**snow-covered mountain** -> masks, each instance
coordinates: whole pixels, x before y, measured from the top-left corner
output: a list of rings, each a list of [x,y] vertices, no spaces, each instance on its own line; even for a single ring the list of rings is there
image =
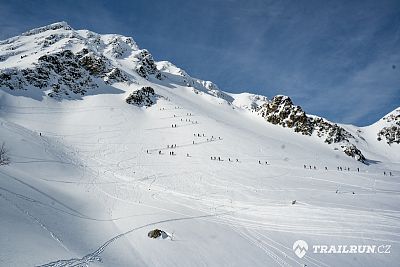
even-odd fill
[[[11,163],[0,167],[0,224],[2,231],[0,258],[0,266],[273,266],[277,265],[300,266],[395,266],[400,259],[399,217],[400,169],[400,107],[371,126],[359,127],[331,122],[323,118],[308,114],[287,96],[278,95],[270,98],[249,93],[233,94],[222,90],[212,82],[192,77],[184,70],[167,61],[156,61],[148,50],[140,48],[132,38],[114,34],[99,34],[86,30],[73,30],[65,21],[32,30],[0,42],[0,141],[5,143]],[[324,255],[309,253],[299,259],[292,250],[293,242],[299,238],[311,244],[336,245],[392,245],[391,254]],[[147,233],[157,227],[169,234],[166,240],[150,239]]]

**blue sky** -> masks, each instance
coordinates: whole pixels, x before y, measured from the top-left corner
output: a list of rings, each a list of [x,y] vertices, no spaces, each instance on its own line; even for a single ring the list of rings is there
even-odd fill
[[[231,92],[249,92],[261,94],[271,97],[277,94],[287,94],[308,113],[320,115],[334,121],[359,125],[368,125],[400,105],[400,1],[318,1],[216,0],[190,1],[186,0],[158,1],[141,0],[121,1],[54,1],[0,0],[0,39],[11,37],[29,29],[59,21],[66,21],[75,29],[87,29],[100,33],[117,33],[133,37],[140,47],[148,49],[157,60],[167,60],[186,70],[190,75],[215,82],[221,89]]]

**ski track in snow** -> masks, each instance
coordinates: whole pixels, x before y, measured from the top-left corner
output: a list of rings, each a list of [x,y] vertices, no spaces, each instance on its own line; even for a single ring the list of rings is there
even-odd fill
[[[38,265],[35,267],[85,267],[89,265],[89,263],[97,261],[101,262],[101,255],[106,248],[111,244],[120,238],[125,236],[133,232],[146,227],[155,225],[168,222],[187,220],[195,219],[204,218],[212,216],[218,216],[216,215],[201,215],[203,216],[185,217],[181,218],[169,219],[151,223],[137,227],[125,232],[113,237],[107,241],[96,250],[93,252],[88,254],[81,258],[77,258],[66,260],[60,260],[52,262],[42,265]]]

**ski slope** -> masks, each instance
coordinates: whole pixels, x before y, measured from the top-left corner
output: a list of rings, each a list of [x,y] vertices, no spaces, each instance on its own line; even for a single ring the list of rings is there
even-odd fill
[[[210,94],[199,94],[178,79],[173,81],[167,77],[163,82],[135,77],[141,86],[151,86],[160,97],[152,107],[138,107],[126,104],[125,99],[131,91],[137,89],[137,84],[116,83],[111,86],[120,93],[108,91],[107,86],[99,87],[99,91],[75,100],[59,100],[48,97],[38,98],[28,94],[19,95],[6,89],[0,90],[0,140],[6,143],[12,161],[10,165],[0,167],[0,266],[260,266],[397,266],[400,261],[400,148],[394,144],[390,146],[376,141],[376,125],[361,128],[350,125],[342,125],[350,132],[362,131],[364,140],[358,144],[371,164],[363,164],[327,145],[318,137],[300,135],[289,129],[270,124],[249,109],[253,100],[257,104],[264,99],[246,94],[226,94],[235,99],[233,103]],[[308,244],[341,245],[391,245],[391,254],[313,254],[310,249],[303,259],[296,256],[292,248],[294,241],[304,239]],[[161,240],[148,238],[147,233],[156,227],[172,234],[172,239]],[[350,169],[338,172],[337,166]],[[130,71],[127,64],[122,70]]]

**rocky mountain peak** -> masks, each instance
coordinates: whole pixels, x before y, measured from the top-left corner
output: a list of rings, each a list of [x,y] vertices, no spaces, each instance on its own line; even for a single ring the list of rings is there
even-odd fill
[[[295,106],[289,96],[277,95],[270,101],[261,106],[258,111],[258,114],[264,118],[267,122],[284,127],[291,128],[296,132],[310,136],[315,135],[322,139],[323,137],[325,143],[330,144],[338,143],[344,152],[348,155],[364,163],[365,158],[357,147],[351,142],[356,140],[353,135],[342,127],[334,123],[328,121],[320,117],[312,116],[307,115],[300,106]]]
[[[277,95],[271,101],[266,103],[259,108],[258,114],[265,118],[269,123],[280,125],[284,127],[293,128],[295,132],[299,132],[305,135],[311,135],[313,130],[312,126],[311,119],[307,117],[305,113],[300,106],[295,106],[289,96]]]
[[[391,145],[392,144],[400,144],[400,108],[395,109],[395,110],[384,117],[381,120],[386,126],[380,129],[378,133],[377,134],[377,140],[380,141],[385,140],[387,144]]]
[[[0,86],[12,90],[19,90],[26,91],[32,87],[40,89],[45,94],[51,97],[62,98],[74,98],[74,95],[80,96],[84,95],[90,90],[117,82],[137,83],[138,78],[151,79],[149,78],[163,79],[162,75],[158,69],[152,56],[146,49],[140,50],[132,38],[113,34],[102,35],[86,30],[74,30],[65,22],[59,22],[31,30],[19,36],[14,37],[0,43]],[[123,68],[119,60],[126,60],[130,63],[128,68]],[[134,71],[137,75],[131,73],[130,69]]]
[[[73,30],[71,26],[70,26],[64,21],[60,21],[62,22],[57,22],[52,24],[37,28],[30,30],[21,34],[21,36],[28,36],[37,34],[48,31],[52,31],[61,29],[66,30]]]

